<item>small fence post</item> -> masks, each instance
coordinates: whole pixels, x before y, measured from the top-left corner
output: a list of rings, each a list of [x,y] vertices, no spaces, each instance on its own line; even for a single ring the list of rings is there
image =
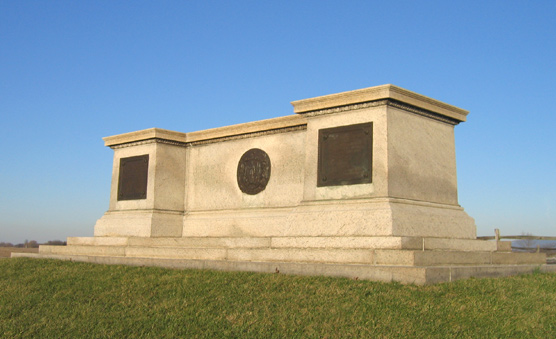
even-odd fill
[[[500,233],[499,229],[495,229],[495,234],[496,248],[497,252],[500,248],[499,242],[500,240]]]

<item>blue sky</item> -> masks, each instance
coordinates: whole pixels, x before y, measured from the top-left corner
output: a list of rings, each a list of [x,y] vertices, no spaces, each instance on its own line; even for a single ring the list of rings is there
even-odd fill
[[[40,242],[74,236],[92,236],[94,223],[108,208],[112,158],[112,150],[103,146],[102,137],[154,127],[186,132],[293,114],[290,101],[390,83],[471,111],[466,122],[456,126],[456,144],[459,202],[476,221],[479,235],[491,235],[496,227],[504,234],[556,235],[556,19],[556,1],[466,1],[0,1],[0,122],[0,240],[16,243],[34,239]]]

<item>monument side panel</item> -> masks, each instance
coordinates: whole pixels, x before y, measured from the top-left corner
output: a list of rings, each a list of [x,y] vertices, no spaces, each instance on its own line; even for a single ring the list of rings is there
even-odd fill
[[[305,161],[304,201],[316,201],[353,198],[368,198],[386,196],[387,192],[387,165],[386,105],[360,109],[348,110],[340,113],[316,115],[308,118],[307,139],[307,149]],[[334,138],[343,139],[327,148],[323,146],[323,141],[318,139],[327,134],[333,139],[325,142],[335,142]],[[333,185],[325,185],[323,180],[327,170],[333,174]],[[356,126],[356,133],[341,133]],[[343,151],[348,158],[345,159],[341,156],[337,159],[333,158]],[[337,164],[337,160],[341,160],[351,166]],[[321,154],[326,157],[319,159],[319,146]],[[366,141],[357,142],[358,138]],[[319,171],[319,161],[322,166]],[[333,131],[332,135],[326,131]],[[366,130],[370,134],[365,134]]]
[[[388,112],[388,160],[389,166],[388,177],[389,197],[399,198],[454,205],[458,205],[454,131],[454,125],[434,120],[395,108],[389,107]]]
[[[305,147],[305,130],[262,135],[233,140],[196,145],[189,148],[189,162],[187,178],[187,205],[186,210],[190,212],[223,210],[249,208],[266,208],[295,206],[302,200]],[[249,193],[243,192],[238,181],[238,170],[250,172],[240,173],[240,179],[250,173],[254,175],[266,172],[257,170],[259,164],[253,159],[245,163],[239,163],[243,155],[251,149],[259,149],[267,155],[270,163],[269,178],[265,178],[264,188]]]
[[[158,143],[156,146],[157,161],[155,165],[155,170],[157,174],[154,180],[154,201],[153,206],[155,209],[176,211],[183,211],[185,195],[185,183],[186,147]]]

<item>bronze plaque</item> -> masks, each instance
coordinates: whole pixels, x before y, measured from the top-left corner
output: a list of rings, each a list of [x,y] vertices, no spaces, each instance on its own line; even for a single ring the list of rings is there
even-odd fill
[[[147,192],[148,170],[149,155],[142,155],[133,157],[121,158],[120,161],[118,189],[118,200],[133,200],[146,199]]]
[[[238,185],[241,191],[247,194],[254,195],[259,193],[265,189],[270,177],[271,169],[271,165],[269,157],[267,153],[260,149],[255,148],[249,150],[243,154],[238,164],[237,173],[237,179]]]
[[[318,187],[359,184],[372,182],[372,149],[373,123],[367,123],[350,125],[324,129],[319,130],[318,159]]]

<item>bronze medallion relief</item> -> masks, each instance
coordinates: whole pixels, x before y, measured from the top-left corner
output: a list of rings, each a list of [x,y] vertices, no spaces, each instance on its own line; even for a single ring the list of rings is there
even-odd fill
[[[255,148],[249,150],[243,154],[238,164],[237,173],[237,177],[238,185],[241,191],[246,194],[255,195],[263,191],[267,187],[271,172],[271,164],[270,159],[267,153],[260,149]]]

